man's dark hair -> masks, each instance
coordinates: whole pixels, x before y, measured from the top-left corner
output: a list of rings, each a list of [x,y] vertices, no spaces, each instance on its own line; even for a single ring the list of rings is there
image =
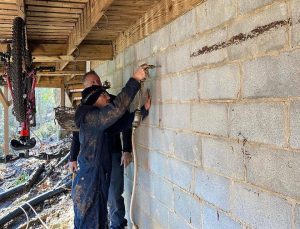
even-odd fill
[[[82,78],[82,82],[85,82],[87,76],[90,75],[94,75],[100,78],[98,74],[93,70],[90,71],[84,74]]]

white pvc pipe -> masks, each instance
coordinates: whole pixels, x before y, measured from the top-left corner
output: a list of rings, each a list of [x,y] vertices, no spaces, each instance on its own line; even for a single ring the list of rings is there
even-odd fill
[[[137,159],[135,145],[134,137],[136,128],[132,128],[132,151],[133,155],[134,169],[133,183],[131,199],[130,206],[130,220],[133,226],[133,229],[138,229],[138,227],[136,223],[134,222],[133,215],[133,206],[136,193],[136,188],[137,170],[138,166],[137,165]]]

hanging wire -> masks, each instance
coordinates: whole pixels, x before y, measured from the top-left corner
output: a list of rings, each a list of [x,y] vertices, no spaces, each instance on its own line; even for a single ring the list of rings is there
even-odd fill
[[[27,222],[26,229],[28,229],[29,225],[29,218],[27,213],[23,207],[21,206],[18,207],[23,211],[26,216]]]
[[[50,229],[49,228],[45,223],[40,217],[39,215],[31,205],[27,202],[24,203],[27,204],[32,210],[38,218],[42,224],[46,229]]]

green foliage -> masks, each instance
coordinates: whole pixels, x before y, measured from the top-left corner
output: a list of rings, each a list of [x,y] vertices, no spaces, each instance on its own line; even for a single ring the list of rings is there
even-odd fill
[[[15,186],[16,186],[25,182],[29,179],[29,177],[28,173],[24,171],[24,172],[21,173],[15,181]]]
[[[55,102],[58,100],[57,96],[60,95],[59,89],[47,88],[36,88],[36,122],[37,124],[35,128],[32,128],[32,131],[42,140],[54,135],[57,131],[57,127],[54,123],[54,114],[53,109],[59,105]],[[9,108],[9,135],[10,139],[16,137],[17,137],[19,124],[16,120],[12,113],[12,105]],[[0,102],[0,156],[3,152],[4,126],[4,112],[2,104]]]

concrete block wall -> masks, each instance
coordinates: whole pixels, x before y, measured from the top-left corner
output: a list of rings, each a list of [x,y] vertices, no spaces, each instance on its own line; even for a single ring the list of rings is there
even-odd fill
[[[247,228],[300,228],[300,0],[207,0],[207,1],[116,56],[114,60],[103,63],[95,69],[103,79],[112,82],[112,93],[118,93],[137,66],[145,62],[162,66],[150,71],[151,78],[146,81],[145,86],[151,89],[153,101],[149,117],[139,127],[136,137],[138,156],[138,174],[137,199],[134,211],[135,219],[141,229]],[[129,206],[133,169],[132,165],[126,169],[125,186],[125,193],[127,208]]]

